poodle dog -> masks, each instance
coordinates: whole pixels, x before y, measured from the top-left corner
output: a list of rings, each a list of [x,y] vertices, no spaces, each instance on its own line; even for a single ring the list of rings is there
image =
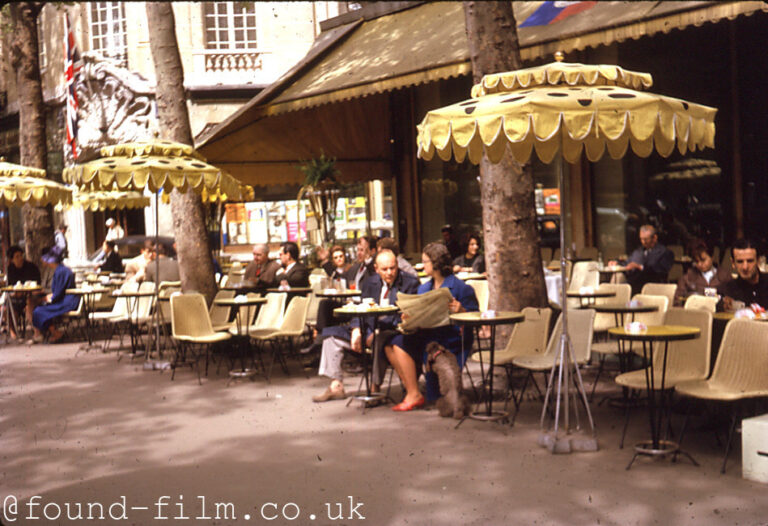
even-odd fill
[[[435,373],[438,378],[441,397],[437,400],[436,404],[441,417],[452,417],[456,419],[460,419],[467,415],[470,407],[469,398],[463,393],[461,372],[455,355],[436,342],[430,342],[426,348],[428,358],[427,363],[427,370]]]

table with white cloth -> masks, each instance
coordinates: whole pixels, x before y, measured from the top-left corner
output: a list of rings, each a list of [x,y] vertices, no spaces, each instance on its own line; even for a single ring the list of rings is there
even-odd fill
[[[545,274],[545,280],[548,298],[550,302],[560,305],[561,300],[562,278],[561,273]]]

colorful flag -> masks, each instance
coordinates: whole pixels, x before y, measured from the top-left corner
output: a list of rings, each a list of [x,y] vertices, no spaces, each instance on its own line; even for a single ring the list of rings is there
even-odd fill
[[[77,51],[74,38],[67,14],[65,14],[65,75],[66,97],[66,119],[67,141],[71,148],[73,157],[77,160],[78,154],[77,136],[78,134],[78,102],[75,87],[75,77],[80,68],[79,55]]]
[[[595,1],[544,1],[532,14],[521,23],[518,27],[528,27],[541,26],[553,24],[573,15],[594,7],[598,3]]]

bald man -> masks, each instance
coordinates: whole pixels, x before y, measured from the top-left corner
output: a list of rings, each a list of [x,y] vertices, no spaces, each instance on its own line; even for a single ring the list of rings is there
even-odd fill
[[[253,262],[247,266],[244,276],[244,281],[252,282],[255,288],[260,288],[265,289],[273,286],[275,279],[275,275],[280,266],[278,262],[269,260],[269,250],[266,244],[256,244],[253,248]]]
[[[362,352],[364,340],[367,346],[372,345],[373,333],[371,324],[360,328],[358,319],[354,318],[350,325],[351,330],[348,341],[339,334],[326,338],[323,342],[319,374],[331,378],[331,384],[322,394],[313,397],[313,402],[323,402],[331,400],[340,400],[346,398],[343,383],[343,376],[341,364],[345,350],[351,350],[358,353]],[[375,261],[376,274],[367,279],[362,285],[361,298],[371,298],[377,304],[396,304],[398,292],[413,294],[417,292],[419,281],[416,277],[399,271],[395,254],[390,250],[378,251]],[[400,321],[399,313],[394,315],[379,317],[377,324],[381,349],[373,368],[373,391],[377,392],[384,376],[386,357],[382,347],[401,335],[395,331]]]

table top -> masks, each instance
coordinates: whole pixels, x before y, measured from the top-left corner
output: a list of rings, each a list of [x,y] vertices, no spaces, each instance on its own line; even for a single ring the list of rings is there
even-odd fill
[[[148,297],[157,295],[155,291],[123,291],[117,290],[112,293],[112,296],[117,297]]]
[[[449,315],[452,323],[461,325],[474,326],[513,324],[518,323],[524,320],[524,316],[522,313],[513,311],[496,311],[494,317],[483,317],[483,313],[475,311],[453,314]]]
[[[244,280],[239,282],[233,283],[228,283],[220,288],[223,290],[232,290],[251,289],[256,288],[256,283],[252,281],[248,280]]]
[[[398,312],[399,308],[393,305],[387,306],[380,306],[376,305],[371,307],[363,308],[363,304],[359,304],[352,307],[340,307],[333,310],[334,315],[350,317],[361,316],[366,316],[373,315],[380,316],[392,314]]]
[[[75,295],[101,294],[110,292],[112,289],[101,287],[103,288],[89,288],[91,289],[78,288],[66,289],[64,293]]]
[[[35,286],[21,286],[23,287],[8,286],[0,288],[0,292],[31,292],[40,291],[43,289],[39,284]]]
[[[608,329],[608,333],[618,339],[633,341],[674,341],[694,339],[700,336],[700,328],[675,325],[657,325],[655,326],[649,326],[644,332],[630,333],[623,327],[617,327]]]
[[[308,293],[312,292],[312,287],[291,287],[290,289],[270,288],[266,289],[267,292],[271,292],[296,293]]]
[[[603,304],[601,305],[596,305],[591,307],[597,312],[608,313],[641,313],[654,312],[658,311],[658,306],[654,305],[647,305],[629,306],[625,304],[623,305],[617,305]]]
[[[598,272],[603,273],[616,273],[625,272],[626,270],[626,266],[621,266],[617,265],[615,266],[606,266],[602,269],[598,269]]]
[[[713,314],[713,319],[718,320],[729,321],[735,318],[735,312],[717,312]],[[768,321],[768,317],[757,317],[753,319],[747,318],[742,319],[748,319],[752,321]]]
[[[236,298],[223,298],[215,299],[214,303],[218,305],[231,306],[246,306],[259,304],[266,303],[268,299],[261,297],[256,297],[250,298],[246,297],[242,299],[240,299]]]
[[[355,290],[347,290],[343,291],[339,291],[329,292],[323,291],[315,293],[315,296],[322,298],[347,298],[359,296],[361,295],[361,291]]]
[[[458,272],[455,276],[464,281],[473,280],[483,280],[487,279],[486,276],[480,273],[468,272]]]
[[[598,298],[613,297],[617,294],[613,291],[604,291],[596,290],[592,292],[586,292],[570,291],[566,292],[566,296],[570,298]]]

